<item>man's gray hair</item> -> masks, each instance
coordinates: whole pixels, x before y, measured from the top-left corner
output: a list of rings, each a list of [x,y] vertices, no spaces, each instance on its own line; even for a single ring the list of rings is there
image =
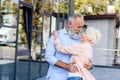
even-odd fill
[[[82,17],[80,18],[84,19],[84,16],[81,14],[73,14],[69,16],[68,21],[70,21],[74,22],[75,21],[77,17]]]

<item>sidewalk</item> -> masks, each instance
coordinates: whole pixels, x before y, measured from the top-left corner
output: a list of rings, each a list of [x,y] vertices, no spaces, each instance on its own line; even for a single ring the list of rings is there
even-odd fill
[[[120,67],[119,69],[117,68],[103,67],[96,67],[92,69],[91,72],[94,76],[96,79],[97,80],[120,80],[120,75],[119,77],[120,71]]]
[[[97,80],[120,80],[120,69],[116,68],[102,67],[94,67],[90,72],[93,74],[96,79]],[[45,80],[45,75],[44,77],[37,79],[35,80]]]

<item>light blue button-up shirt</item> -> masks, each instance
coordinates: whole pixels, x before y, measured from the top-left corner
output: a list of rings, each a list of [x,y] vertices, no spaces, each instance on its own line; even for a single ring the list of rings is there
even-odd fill
[[[68,71],[62,68],[55,66],[53,65],[59,60],[60,60],[66,63],[70,63],[71,59],[71,55],[69,54],[64,54],[60,52],[59,52],[55,49],[54,42],[54,36],[52,35],[49,40],[47,44],[46,50],[46,54],[45,57],[49,64],[50,64],[49,67],[47,75],[46,80],[67,80],[68,75]],[[74,40],[70,37],[66,31],[65,27],[64,29],[60,30],[59,37],[61,41],[64,46],[70,46],[77,43],[80,43],[80,39]]]

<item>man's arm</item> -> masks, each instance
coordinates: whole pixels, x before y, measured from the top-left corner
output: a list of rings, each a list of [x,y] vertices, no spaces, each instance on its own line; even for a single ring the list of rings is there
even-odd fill
[[[45,54],[45,58],[49,64],[54,65],[58,60],[59,59],[55,57],[55,55],[56,51],[53,43],[54,39],[54,36],[51,36],[48,41]]]
[[[46,50],[46,54],[45,57],[48,62],[53,65],[57,66],[61,68],[63,68],[69,71],[73,72],[77,71],[77,69],[74,65],[73,67],[73,63],[69,63],[69,64],[63,62],[59,60],[57,60],[59,59],[55,57],[55,54],[56,50],[55,52],[54,42],[54,38],[55,37],[51,36],[47,44]]]
[[[68,71],[73,73],[78,72],[78,70],[76,66],[73,65],[76,63],[73,62],[68,64],[63,62],[59,60],[55,63],[55,66],[57,66],[61,68],[63,68],[67,70],[68,70]]]
[[[84,49],[84,45],[79,43],[80,44],[75,44],[71,46],[63,46],[59,38],[57,38],[54,42],[55,46],[57,50],[58,51],[63,53],[66,54],[79,55],[79,53],[83,52],[80,50]]]

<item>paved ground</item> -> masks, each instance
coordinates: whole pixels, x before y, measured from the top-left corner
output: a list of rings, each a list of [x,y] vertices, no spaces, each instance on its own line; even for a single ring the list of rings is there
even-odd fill
[[[97,80],[120,80],[120,69],[118,68],[112,68],[106,67],[108,68],[104,67],[95,67],[95,68],[91,70],[92,75],[93,74],[96,79]],[[45,80],[45,76],[43,77],[36,80]]]
[[[91,71],[91,72],[94,76],[96,79],[97,80],[120,80],[120,66],[119,66],[115,68],[107,67],[103,67],[98,66],[94,67]],[[0,80],[14,80],[14,62],[9,60],[8,61],[4,60],[1,60],[0,63]],[[16,76],[17,74],[17,79],[15,80],[29,80],[28,77],[28,62],[26,61],[18,61],[17,64],[17,71]],[[38,79],[35,78],[38,77],[39,77],[39,64],[40,66],[39,62],[31,62],[31,66],[32,65],[30,70],[31,72],[31,76],[30,74],[31,80],[45,80],[45,77],[46,75]],[[41,71],[42,75],[46,73],[47,72],[47,68],[48,64],[47,63],[43,63],[41,64],[42,68],[41,66]]]
[[[36,80],[36,77],[37,79],[40,75],[41,72],[41,76],[42,75],[46,74],[47,70],[47,68],[48,64],[46,63],[41,63],[41,67],[42,66],[40,69],[39,65],[40,67],[40,62],[36,62],[32,61],[31,64],[31,66],[30,71],[29,70],[28,72],[29,68],[28,61],[24,60],[26,61],[20,61],[22,60],[17,61],[16,68],[17,66],[16,71],[15,70],[14,68],[14,64],[15,64],[13,60],[0,60],[0,80],[15,80],[14,78],[14,74],[17,74],[16,75],[16,80],[31,80]],[[30,72],[30,79],[29,78],[28,76],[29,72]],[[16,73],[14,73],[14,70],[16,72]],[[45,80],[44,78],[43,80]]]
[[[120,69],[112,68],[99,67],[95,67],[92,71],[91,69],[92,74],[95,76],[96,80],[120,80],[120,75],[119,77]]]

